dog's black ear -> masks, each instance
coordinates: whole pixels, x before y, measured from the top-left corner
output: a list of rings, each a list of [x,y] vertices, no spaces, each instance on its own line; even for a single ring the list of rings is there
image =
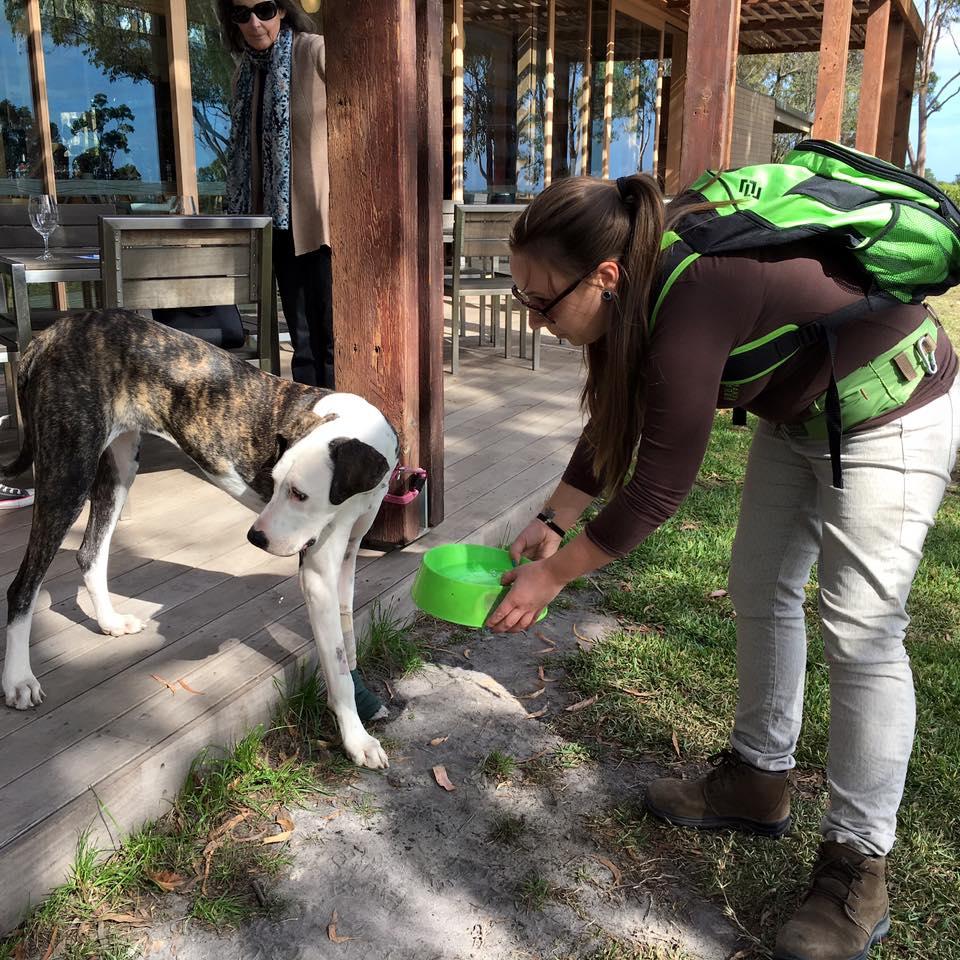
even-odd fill
[[[371,490],[381,481],[389,467],[387,460],[370,445],[358,439],[342,437],[330,440],[329,449],[334,468],[330,489],[330,502],[335,505],[339,505],[354,495]]]

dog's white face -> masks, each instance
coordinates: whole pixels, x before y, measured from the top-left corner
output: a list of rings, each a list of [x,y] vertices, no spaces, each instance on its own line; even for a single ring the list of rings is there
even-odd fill
[[[313,412],[322,418],[331,417],[285,450],[273,469],[274,495],[250,529],[248,537],[254,544],[277,556],[293,556],[316,543],[322,543],[346,510],[354,519],[380,503],[387,489],[391,472],[396,463],[396,441],[392,430],[378,411],[359,397],[346,394],[331,394],[318,403]]]

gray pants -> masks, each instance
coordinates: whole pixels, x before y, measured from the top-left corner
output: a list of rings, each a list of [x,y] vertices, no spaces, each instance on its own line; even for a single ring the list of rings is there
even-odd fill
[[[825,441],[791,438],[780,428],[760,423],[751,449],[730,572],[730,594],[737,613],[739,700],[731,746],[749,762],[765,770],[789,770],[801,725],[807,651],[803,610],[804,590],[813,562],[818,562],[819,604],[830,683],[830,728],[827,773],[831,800],[821,828],[826,839],[847,843],[869,855],[885,855],[892,846],[915,729],[915,703],[912,673],[903,640],[909,619],[904,607],[921,557],[924,540],[945,493],[960,441],[960,376],[949,394],[885,425],[845,437],[842,454],[844,489],[833,489]]]

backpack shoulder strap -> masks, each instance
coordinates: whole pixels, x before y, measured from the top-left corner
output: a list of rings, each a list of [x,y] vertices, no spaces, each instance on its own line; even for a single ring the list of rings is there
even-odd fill
[[[652,333],[655,323],[664,300],[672,287],[687,267],[700,257],[682,238],[677,232],[671,230],[665,232],[661,242],[661,258],[658,276],[654,286],[654,291],[656,295],[649,319],[649,332]]]

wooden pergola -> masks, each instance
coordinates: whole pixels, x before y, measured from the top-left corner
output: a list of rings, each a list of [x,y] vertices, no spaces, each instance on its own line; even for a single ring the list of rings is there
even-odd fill
[[[441,214],[443,194],[441,65],[444,42],[452,49],[452,155],[462,154],[464,0],[454,0],[450,36],[444,36],[442,0],[326,0],[326,32],[338,42],[327,45],[328,118],[334,259],[334,306],[338,387],[361,393],[377,404],[400,430],[404,463],[426,467],[430,476],[430,525],[443,520],[443,330]],[[814,137],[839,140],[848,50],[865,49],[856,147],[903,165],[916,59],[924,28],[911,0],[610,0],[610,14],[622,1],[673,33],[670,117],[681,118],[680,135],[669,138],[666,161],[668,191],[696,178],[705,169],[729,166],[738,53],[820,51]],[[526,0],[548,13],[547,64],[553,63],[558,16],[567,0]],[[417,535],[414,518],[397,516],[394,529],[380,532],[385,540],[408,541]],[[508,15],[517,0],[472,0],[494,17]],[[548,120],[545,140],[549,151],[551,132]],[[454,194],[457,189],[456,159],[453,172]]]

